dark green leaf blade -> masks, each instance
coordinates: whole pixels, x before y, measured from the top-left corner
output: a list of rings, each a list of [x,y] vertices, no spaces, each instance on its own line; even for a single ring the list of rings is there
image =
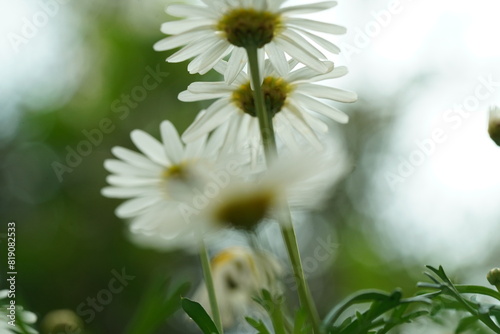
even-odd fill
[[[182,298],[181,304],[183,309],[188,315],[198,326],[204,334],[220,334],[215,324],[211,318],[202,306],[198,303],[193,301],[186,298]]]

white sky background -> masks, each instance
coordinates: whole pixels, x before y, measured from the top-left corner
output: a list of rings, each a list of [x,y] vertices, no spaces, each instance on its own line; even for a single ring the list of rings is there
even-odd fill
[[[380,156],[366,155],[364,160],[358,163],[365,168],[373,168],[372,194],[359,204],[359,209],[367,213],[387,236],[390,243],[400,249],[400,253],[387,252],[387,256],[411,256],[419,260],[430,260],[429,265],[445,264],[449,267],[476,264],[488,257],[493,258],[492,250],[498,252],[498,232],[500,225],[500,151],[487,136],[487,111],[490,105],[500,104],[500,47],[495,22],[500,5],[498,1],[485,0],[473,2],[463,1],[401,0],[398,13],[386,20],[385,26],[378,24],[372,13],[387,10],[394,1],[343,1],[336,10],[348,14],[341,22],[349,27],[348,35],[343,38],[344,55],[339,62],[347,64],[351,70],[346,83],[360,92],[370,90],[370,97],[393,97],[409,79],[426,74],[431,76],[404,107],[394,111],[401,116],[392,135],[391,146]],[[386,178],[389,173],[397,174],[401,160],[418,157],[418,143],[431,138],[435,129],[442,129],[445,140],[436,144],[430,155],[425,155],[412,172],[391,188]],[[481,83],[479,77],[499,83],[490,93],[485,87],[479,89],[481,99],[474,100],[473,96]],[[447,111],[465,102],[469,103],[471,112],[462,115]],[[373,29],[366,43],[358,36],[367,29]],[[489,267],[500,263],[487,263]]]
[[[500,217],[500,150],[486,136],[487,109],[493,104],[500,104],[500,86],[480,103],[470,115],[450,123],[443,118],[447,110],[473,96],[482,76],[500,82],[500,46],[497,20],[500,9],[500,2],[493,0],[478,0],[473,2],[462,0],[404,0],[396,1],[340,0],[339,6],[317,18],[346,26],[349,30],[347,35],[334,39],[344,49],[343,56],[335,57],[335,63],[349,66],[350,74],[335,83],[339,87],[370,93],[369,99],[392,97],[409,80],[423,74],[431,77],[404,108],[394,111],[401,115],[393,134],[392,146],[379,156],[367,155],[358,165],[375,170],[373,181],[366,189],[378,196],[369,196],[359,203],[359,208],[375,219],[392,244],[401,250],[400,254],[427,258],[441,248],[435,264],[474,262],[490,255],[484,255],[497,240]],[[14,52],[6,36],[10,32],[20,33],[24,17],[29,19],[40,10],[40,1],[11,1],[1,0],[0,5],[0,71],[2,78],[0,82],[0,140],[14,133],[18,118],[17,107],[28,93],[36,103],[63,103],[71,94],[86,67],[83,50],[78,48],[79,27],[77,18],[64,3],[57,14],[48,21],[26,45],[20,45],[21,52]],[[386,180],[388,173],[396,173],[401,159],[407,159],[418,147],[417,142],[430,138],[436,128],[442,129],[447,139],[444,143],[438,144],[433,151],[415,171],[392,189]],[[387,11],[393,3],[399,3],[397,14],[392,14],[383,26],[374,19],[373,12]],[[361,32],[378,27],[379,31],[371,30],[373,36],[361,39]],[[137,6],[137,13],[144,13],[145,7]]]

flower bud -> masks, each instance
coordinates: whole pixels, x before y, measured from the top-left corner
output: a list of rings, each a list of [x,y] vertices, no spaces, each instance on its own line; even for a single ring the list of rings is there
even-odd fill
[[[42,321],[41,325],[42,329],[42,333],[47,334],[74,334],[81,333],[83,328],[83,322],[73,311],[69,310],[61,309],[63,310],[55,310],[50,312],[46,315]]]
[[[499,146],[500,146],[500,107],[495,106],[490,108],[489,117],[489,119],[488,132],[492,140]]]
[[[487,279],[489,282],[491,284],[497,287],[497,288],[500,292],[500,268],[494,268],[489,271],[487,275]]]

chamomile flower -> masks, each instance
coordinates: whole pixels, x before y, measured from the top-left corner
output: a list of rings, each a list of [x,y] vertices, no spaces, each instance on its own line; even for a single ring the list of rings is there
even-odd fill
[[[488,132],[492,140],[499,146],[500,146],[500,107],[490,107],[489,117]]]
[[[191,203],[185,202],[178,206],[185,220],[190,222],[191,226],[204,225],[215,226],[221,228],[232,228],[253,231],[263,221],[267,219],[279,219],[284,225],[290,222],[280,220],[286,202],[294,209],[303,209],[312,208],[325,198],[323,192],[329,189],[323,186],[311,193],[308,183],[325,169],[326,165],[320,161],[325,157],[321,155],[310,155],[306,154],[301,156],[281,157],[274,162],[268,170],[245,177],[247,178],[236,177],[230,178],[226,183],[209,182],[202,188],[197,190],[198,195]],[[323,180],[323,184],[327,184],[327,181]]]
[[[256,1],[242,0],[203,0],[203,5],[176,4],[167,7],[167,14],[185,19],[164,23],[161,28],[162,32],[171,36],[157,42],[154,46],[155,50],[162,51],[183,47],[166,59],[170,62],[179,62],[194,58],[188,66],[189,72],[205,74],[223,58],[230,54],[229,65],[225,74],[226,82],[231,82],[243,68],[247,61],[246,48],[258,48],[261,58],[265,53],[279,74],[284,75],[289,71],[286,55],[321,73],[328,71],[328,66],[319,59],[327,59],[317,46],[335,54],[340,52],[338,47],[320,36],[316,33],[341,34],[346,32],[345,28],[334,24],[316,21],[300,17],[296,15],[313,13],[329,9],[337,5],[337,1],[326,1],[294,6],[283,6],[284,0],[260,0]]]
[[[189,226],[177,208],[182,201],[191,201],[192,195],[191,189],[207,182],[199,170],[206,170],[217,159],[218,151],[218,146],[207,140],[206,136],[186,145],[181,142],[179,135],[173,125],[167,121],[163,121],[160,126],[162,143],[141,130],[134,130],[130,137],[141,153],[136,152],[122,147],[114,147],[111,152],[119,159],[110,159],[105,161],[105,168],[113,174],[106,178],[110,186],[102,189],[102,194],[107,197],[124,199],[128,199],[118,207],[115,212],[118,217],[131,220],[130,228],[131,232],[146,235],[154,235],[162,238],[165,246],[171,247],[192,247],[197,240],[196,235],[205,231],[204,226]]]
[[[212,258],[211,263],[215,293],[216,293],[221,316],[222,323],[225,328],[232,327],[250,313],[251,309],[256,310],[258,305],[253,299],[259,295],[263,289],[267,290],[274,294],[281,294],[282,288],[279,279],[283,272],[282,268],[276,259],[270,254],[241,247],[231,247],[222,251]],[[207,289],[204,283],[196,291],[193,299],[197,300],[210,314],[211,312]]]
[[[355,93],[316,83],[325,80],[339,78],[348,73],[346,67],[334,67],[332,62],[323,62],[328,69],[328,73],[322,73],[306,67],[298,68],[282,77],[272,68],[270,61],[266,61],[263,71],[262,89],[268,114],[272,116],[274,127],[277,135],[285,145],[291,148],[296,147],[295,134],[299,134],[315,147],[321,149],[322,145],[315,133],[325,133],[329,127],[321,120],[320,115],[341,123],[348,123],[348,117],[345,113],[333,106],[322,101],[327,100],[349,103],[358,100]],[[223,124],[228,122],[226,142],[242,147],[249,142],[259,142],[260,138],[259,124],[257,119],[250,76],[247,72],[241,72],[230,85],[223,82],[196,82],[191,84],[186,91],[179,93],[179,99],[184,102],[217,99],[186,131],[182,137],[185,142],[193,142]],[[229,65],[222,60],[215,68],[220,73],[224,73]],[[289,61],[292,68],[298,64],[294,61]]]
[[[26,332],[30,334],[37,334],[38,332],[32,328],[27,325],[35,324],[37,317],[34,313],[24,310],[22,306],[15,306],[15,312],[11,312],[8,308],[11,304],[7,304],[10,302],[2,300],[8,296],[8,290],[0,290],[0,334],[11,334],[26,333],[21,328],[17,322],[22,321],[25,326]],[[12,313],[16,317],[9,317]]]

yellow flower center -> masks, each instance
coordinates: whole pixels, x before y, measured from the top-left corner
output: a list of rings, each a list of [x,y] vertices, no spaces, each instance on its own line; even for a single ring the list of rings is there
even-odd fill
[[[291,86],[286,81],[281,78],[270,77],[266,77],[263,82],[262,87],[262,91],[264,96],[265,106],[269,114],[273,117],[276,113],[280,112],[285,105],[288,93],[291,91]],[[254,117],[257,117],[255,103],[252,90],[249,82],[242,85],[232,93],[232,101],[237,105],[240,110]]]
[[[236,198],[229,200],[216,210],[216,219],[221,222],[227,223],[234,227],[249,230],[256,226],[267,214],[273,202],[273,195],[270,191],[269,193],[263,193],[253,194],[249,196]]]
[[[177,180],[185,180],[189,177],[189,172],[187,167],[187,163],[182,162],[182,163],[175,165],[173,165],[165,169],[162,175],[162,177],[166,180],[176,179]]]
[[[257,11],[253,9],[240,9],[231,10],[224,14],[222,18],[217,25],[217,30],[223,32],[230,43],[236,46],[245,48],[252,47],[260,48],[271,42],[274,37],[281,26],[281,18],[279,14],[272,13],[265,11]]]

